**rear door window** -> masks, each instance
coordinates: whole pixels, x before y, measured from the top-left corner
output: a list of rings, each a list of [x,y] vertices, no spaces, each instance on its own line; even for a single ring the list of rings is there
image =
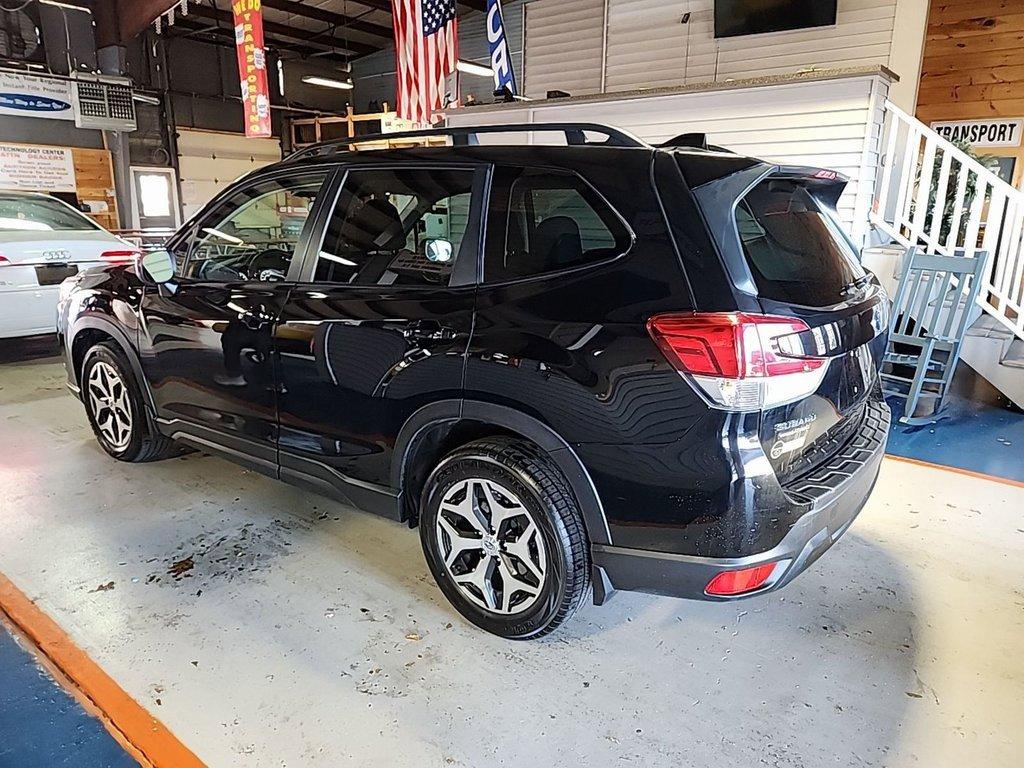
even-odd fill
[[[465,244],[468,257],[476,250],[474,234],[470,231],[472,197],[475,175],[474,169],[381,168],[352,170],[347,177],[337,205],[328,224],[322,247],[318,252],[313,281],[357,285],[447,286],[458,256]]]
[[[844,300],[849,288],[866,276],[853,248],[843,232],[833,209],[816,191],[814,181],[799,179],[769,178],[756,185],[736,206],[736,226],[745,257],[760,295],[771,300],[815,307],[831,306]]]

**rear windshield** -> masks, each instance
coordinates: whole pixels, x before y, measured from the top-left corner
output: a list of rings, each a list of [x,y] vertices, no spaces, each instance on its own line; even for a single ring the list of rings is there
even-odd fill
[[[833,209],[814,192],[815,185],[810,181],[770,178],[756,185],[736,206],[737,229],[747,261],[760,295],[771,300],[809,306],[829,306],[843,301],[848,288],[865,276],[855,252],[840,227]]]
[[[36,197],[20,196],[0,196],[0,231],[73,231],[94,230],[98,227],[82,214],[56,200]]]

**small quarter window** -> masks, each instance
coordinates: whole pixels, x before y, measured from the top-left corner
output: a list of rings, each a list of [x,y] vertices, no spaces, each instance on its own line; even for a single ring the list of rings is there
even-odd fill
[[[499,168],[494,187],[489,228],[502,227],[504,236],[501,242],[490,239],[485,278],[490,282],[526,277],[594,262],[617,256],[628,250],[631,242],[630,234],[619,218],[590,186],[575,174],[556,170]]]

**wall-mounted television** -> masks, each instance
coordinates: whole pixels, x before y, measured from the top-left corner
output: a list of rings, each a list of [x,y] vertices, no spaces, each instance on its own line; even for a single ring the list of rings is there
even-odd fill
[[[834,25],[837,19],[837,0],[714,0],[715,37],[720,38]]]

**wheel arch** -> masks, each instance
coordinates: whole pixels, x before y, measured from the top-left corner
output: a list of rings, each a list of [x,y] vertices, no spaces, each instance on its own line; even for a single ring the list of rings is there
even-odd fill
[[[458,446],[479,438],[504,434],[529,441],[544,450],[566,478],[580,507],[590,542],[594,544],[610,544],[610,535],[604,510],[591,477],[575,451],[550,427],[535,418],[513,408],[480,401],[451,399],[432,403],[417,410],[405,423],[397,438],[391,468],[391,486],[399,490],[399,507],[403,518],[415,521],[419,495],[428,474],[441,457]]]
[[[110,320],[100,316],[88,316],[77,319],[69,336],[68,346],[75,384],[81,387],[81,373],[86,354],[93,345],[110,340],[119,347],[130,366],[145,400],[146,407],[151,417],[155,414],[155,406],[148,382],[145,377],[134,345],[125,331]]]

